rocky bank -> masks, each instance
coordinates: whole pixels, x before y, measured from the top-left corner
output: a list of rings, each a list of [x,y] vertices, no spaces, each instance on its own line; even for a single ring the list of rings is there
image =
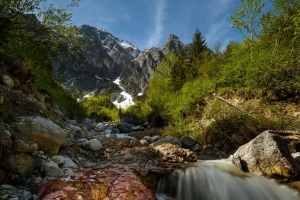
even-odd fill
[[[2,75],[0,89],[0,199],[10,200],[49,199],[101,199],[105,200],[126,199],[130,200],[147,199],[155,199],[155,193],[158,181],[164,175],[184,162],[194,162],[198,159],[202,160],[227,158],[231,154],[230,160],[241,170],[284,181],[295,181],[299,179],[300,166],[297,160],[299,157],[297,153],[292,157],[290,151],[291,146],[286,143],[286,138],[296,137],[300,133],[266,131],[234,152],[221,150],[217,145],[208,144],[201,146],[188,136],[177,138],[169,136],[162,138],[159,131],[155,129],[150,129],[128,120],[128,116],[123,116],[120,124],[104,123],[96,123],[90,119],[70,119],[62,108],[57,105],[47,93],[38,91],[25,92],[14,86],[14,80],[8,75]]]
[[[90,119],[78,120],[69,119],[63,109],[54,102],[48,94],[36,91],[29,93],[14,88],[13,83],[5,85],[8,75],[3,78],[0,88],[0,177],[0,199],[155,199],[156,181],[172,167],[172,163],[193,162],[197,160],[195,152],[185,148],[180,140],[172,137],[161,139],[160,133],[156,130],[146,130],[143,126],[127,123],[124,118],[122,124],[96,123]]]

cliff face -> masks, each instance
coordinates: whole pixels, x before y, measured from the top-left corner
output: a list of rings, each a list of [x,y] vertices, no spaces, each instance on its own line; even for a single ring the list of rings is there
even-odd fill
[[[80,56],[75,57],[75,59],[69,59],[65,69],[64,73],[60,75],[67,90],[76,94],[78,98],[82,98],[85,94],[104,95],[110,95],[113,100],[120,99],[119,95],[122,89],[113,82],[120,76],[120,84],[125,90],[128,93],[134,97],[141,93],[145,93],[146,84],[149,78],[153,77],[156,68],[165,56],[172,51],[178,52],[182,48],[188,49],[188,46],[179,41],[178,37],[172,34],[168,38],[162,47],[156,48],[154,47],[141,51],[129,42],[121,40],[106,31],[85,25],[76,27],[83,37],[82,42],[85,44],[86,48],[82,51]],[[56,63],[54,66],[54,72],[58,74],[59,67]]]

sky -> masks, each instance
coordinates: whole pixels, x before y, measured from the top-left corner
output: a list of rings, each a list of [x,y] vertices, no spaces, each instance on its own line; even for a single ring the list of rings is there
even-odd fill
[[[171,33],[179,37],[179,40],[186,44],[191,42],[196,29],[198,27],[205,39],[208,45],[211,49],[219,42],[223,50],[231,39],[239,42],[243,40],[243,37],[239,30],[232,28],[231,24],[230,15],[234,15],[234,9],[240,8],[239,0],[81,0],[78,7],[72,9],[73,14],[72,21],[72,25],[79,25],[86,24],[106,31],[122,40],[128,41],[141,50],[152,47],[161,47]],[[54,7],[64,6],[72,0],[48,0]]]

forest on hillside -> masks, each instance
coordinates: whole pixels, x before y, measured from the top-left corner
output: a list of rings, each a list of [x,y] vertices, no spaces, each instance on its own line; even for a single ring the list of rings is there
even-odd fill
[[[262,117],[251,118],[245,113],[226,113],[210,126],[204,129],[199,126],[199,120],[207,112],[204,108],[210,100],[217,96],[228,94],[237,94],[246,99],[258,98],[262,101],[276,101],[299,98],[300,90],[299,46],[300,42],[300,0],[268,0],[273,4],[272,9],[265,13],[261,13],[266,1],[258,0],[241,0],[240,7],[235,9],[231,17],[233,28],[239,29],[245,38],[243,42],[230,41],[223,51],[218,43],[213,49],[209,49],[200,29],[196,28],[190,50],[186,53],[183,49],[178,53],[173,52],[167,55],[156,71],[154,77],[149,81],[147,93],[133,106],[122,112],[128,112],[136,116],[146,124],[162,128],[164,134],[177,136],[190,135],[200,141],[217,127],[226,124],[231,128],[244,126],[254,132],[266,128],[274,128],[276,123]],[[103,120],[116,120],[121,112],[109,102],[109,97],[94,97],[79,103],[64,90],[60,82],[52,76],[52,66],[54,61],[63,63],[84,48],[80,42],[81,38],[72,25],[70,8],[78,5],[78,1],[74,0],[64,8],[42,7],[44,0],[23,0],[7,1],[1,0],[0,5],[0,40],[1,74],[5,71],[13,75],[19,82],[20,88],[26,91],[35,90],[46,91],[63,107],[71,114],[77,114],[88,116],[92,114],[99,116]],[[210,114],[215,113],[220,113],[221,106],[215,105],[214,110],[210,110]],[[255,124],[261,123],[259,127]]]

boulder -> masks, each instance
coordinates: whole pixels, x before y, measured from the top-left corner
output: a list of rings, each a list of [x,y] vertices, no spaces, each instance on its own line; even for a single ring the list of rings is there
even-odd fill
[[[27,153],[32,153],[38,150],[38,145],[35,143],[31,141],[24,139],[17,139],[16,141],[15,139],[12,147],[14,150],[14,151],[18,152]]]
[[[63,177],[64,174],[62,169],[60,169],[56,163],[52,161],[49,161],[42,163],[41,168],[41,172],[42,172],[46,175],[44,176],[50,177],[54,177],[59,178]]]
[[[4,86],[10,89],[12,89],[14,86],[14,80],[8,75],[3,75],[2,78],[2,82]]]
[[[159,140],[160,140],[161,137],[158,135],[150,137],[150,143],[153,143]]]
[[[149,145],[149,142],[145,139],[141,139],[140,142],[141,145],[145,146]]]
[[[97,139],[92,139],[87,142],[88,143],[83,144],[83,148],[87,150],[97,151],[101,149],[102,147],[102,146],[101,142]]]
[[[154,147],[158,145],[159,145],[163,144],[168,143],[172,144],[177,145],[180,147],[182,147],[182,145],[181,141],[177,138],[171,136],[167,136],[151,144],[150,145]]]
[[[63,169],[68,168],[72,169],[72,170],[76,171],[78,167],[77,164],[76,164],[68,157],[63,157],[65,158],[65,162],[62,167]]]
[[[2,136],[0,139],[0,145],[7,147],[10,147],[13,143],[13,142],[10,136]]]
[[[52,161],[57,164],[60,165],[66,164],[65,163],[66,161],[64,157],[59,155],[51,157],[51,161]]]
[[[134,125],[126,123],[120,123],[122,124],[118,124],[116,128],[118,129],[120,133],[129,133],[131,131],[131,127],[135,126]]]
[[[299,163],[300,163],[300,152],[295,152],[297,153],[292,153],[292,157]]]
[[[274,134],[269,131],[265,131],[252,140],[248,143],[238,148],[238,150],[232,155],[230,159],[237,158],[241,160],[239,161],[236,159],[233,163],[241,166],[242,170],[252,173],[270,178],[274,178],[286,180],[290,180],[299,175],[300,166],[294,159],[291,155],[289,151],[288,146],[284,140],[282,139],[280,135]]]
[[[196,141],[190,137],[188,136],[182,136],[180,139],[180,140],[182,143],[183,147],[188,148],[190,148],[196,144]]]
[[[77,141],[78,146],[83,147],[87,142],[88,144],[88,140],[86,138],[82,138],[78,140],[78,143]]]
[[[39,149],[52,156],[57,154],[61,145],[64,143],[67,137],[67,133],[59,126],[51,121],[52,120],[42,118],[37,116],[34,117],[30,116],[25,116],[23,117],[17,118],[16,127],[16,131],[18,132],[26,138],[38,144]]]
[[[1,165],[7,170],[11,172],[16,173],[23,175],[28,175],[32,173],[34,169],[35,160],[29,155],[24,153],[15,153],[13,154],[4,154],[3,159],[2,157]]]
[[[132,113],[125,112],[127,113],[122,114],[120,119],[121,123],[125,123],[129,124],[138,125],[140,122],[136,116],[131,114]]]
[[[192,151],[197,151],[197,152],[201,151],[201,146],[198,144],[196,144],[190,148]]]
[[[169,143],[165,143],[161,144],[154,146],[154,150],[155,148],[157,150],[164,161],[174,163],[192,162],[196,162],[197,160],[197,156],[191,151],[190,150],[181,148],[177,145],[176,145]]]

